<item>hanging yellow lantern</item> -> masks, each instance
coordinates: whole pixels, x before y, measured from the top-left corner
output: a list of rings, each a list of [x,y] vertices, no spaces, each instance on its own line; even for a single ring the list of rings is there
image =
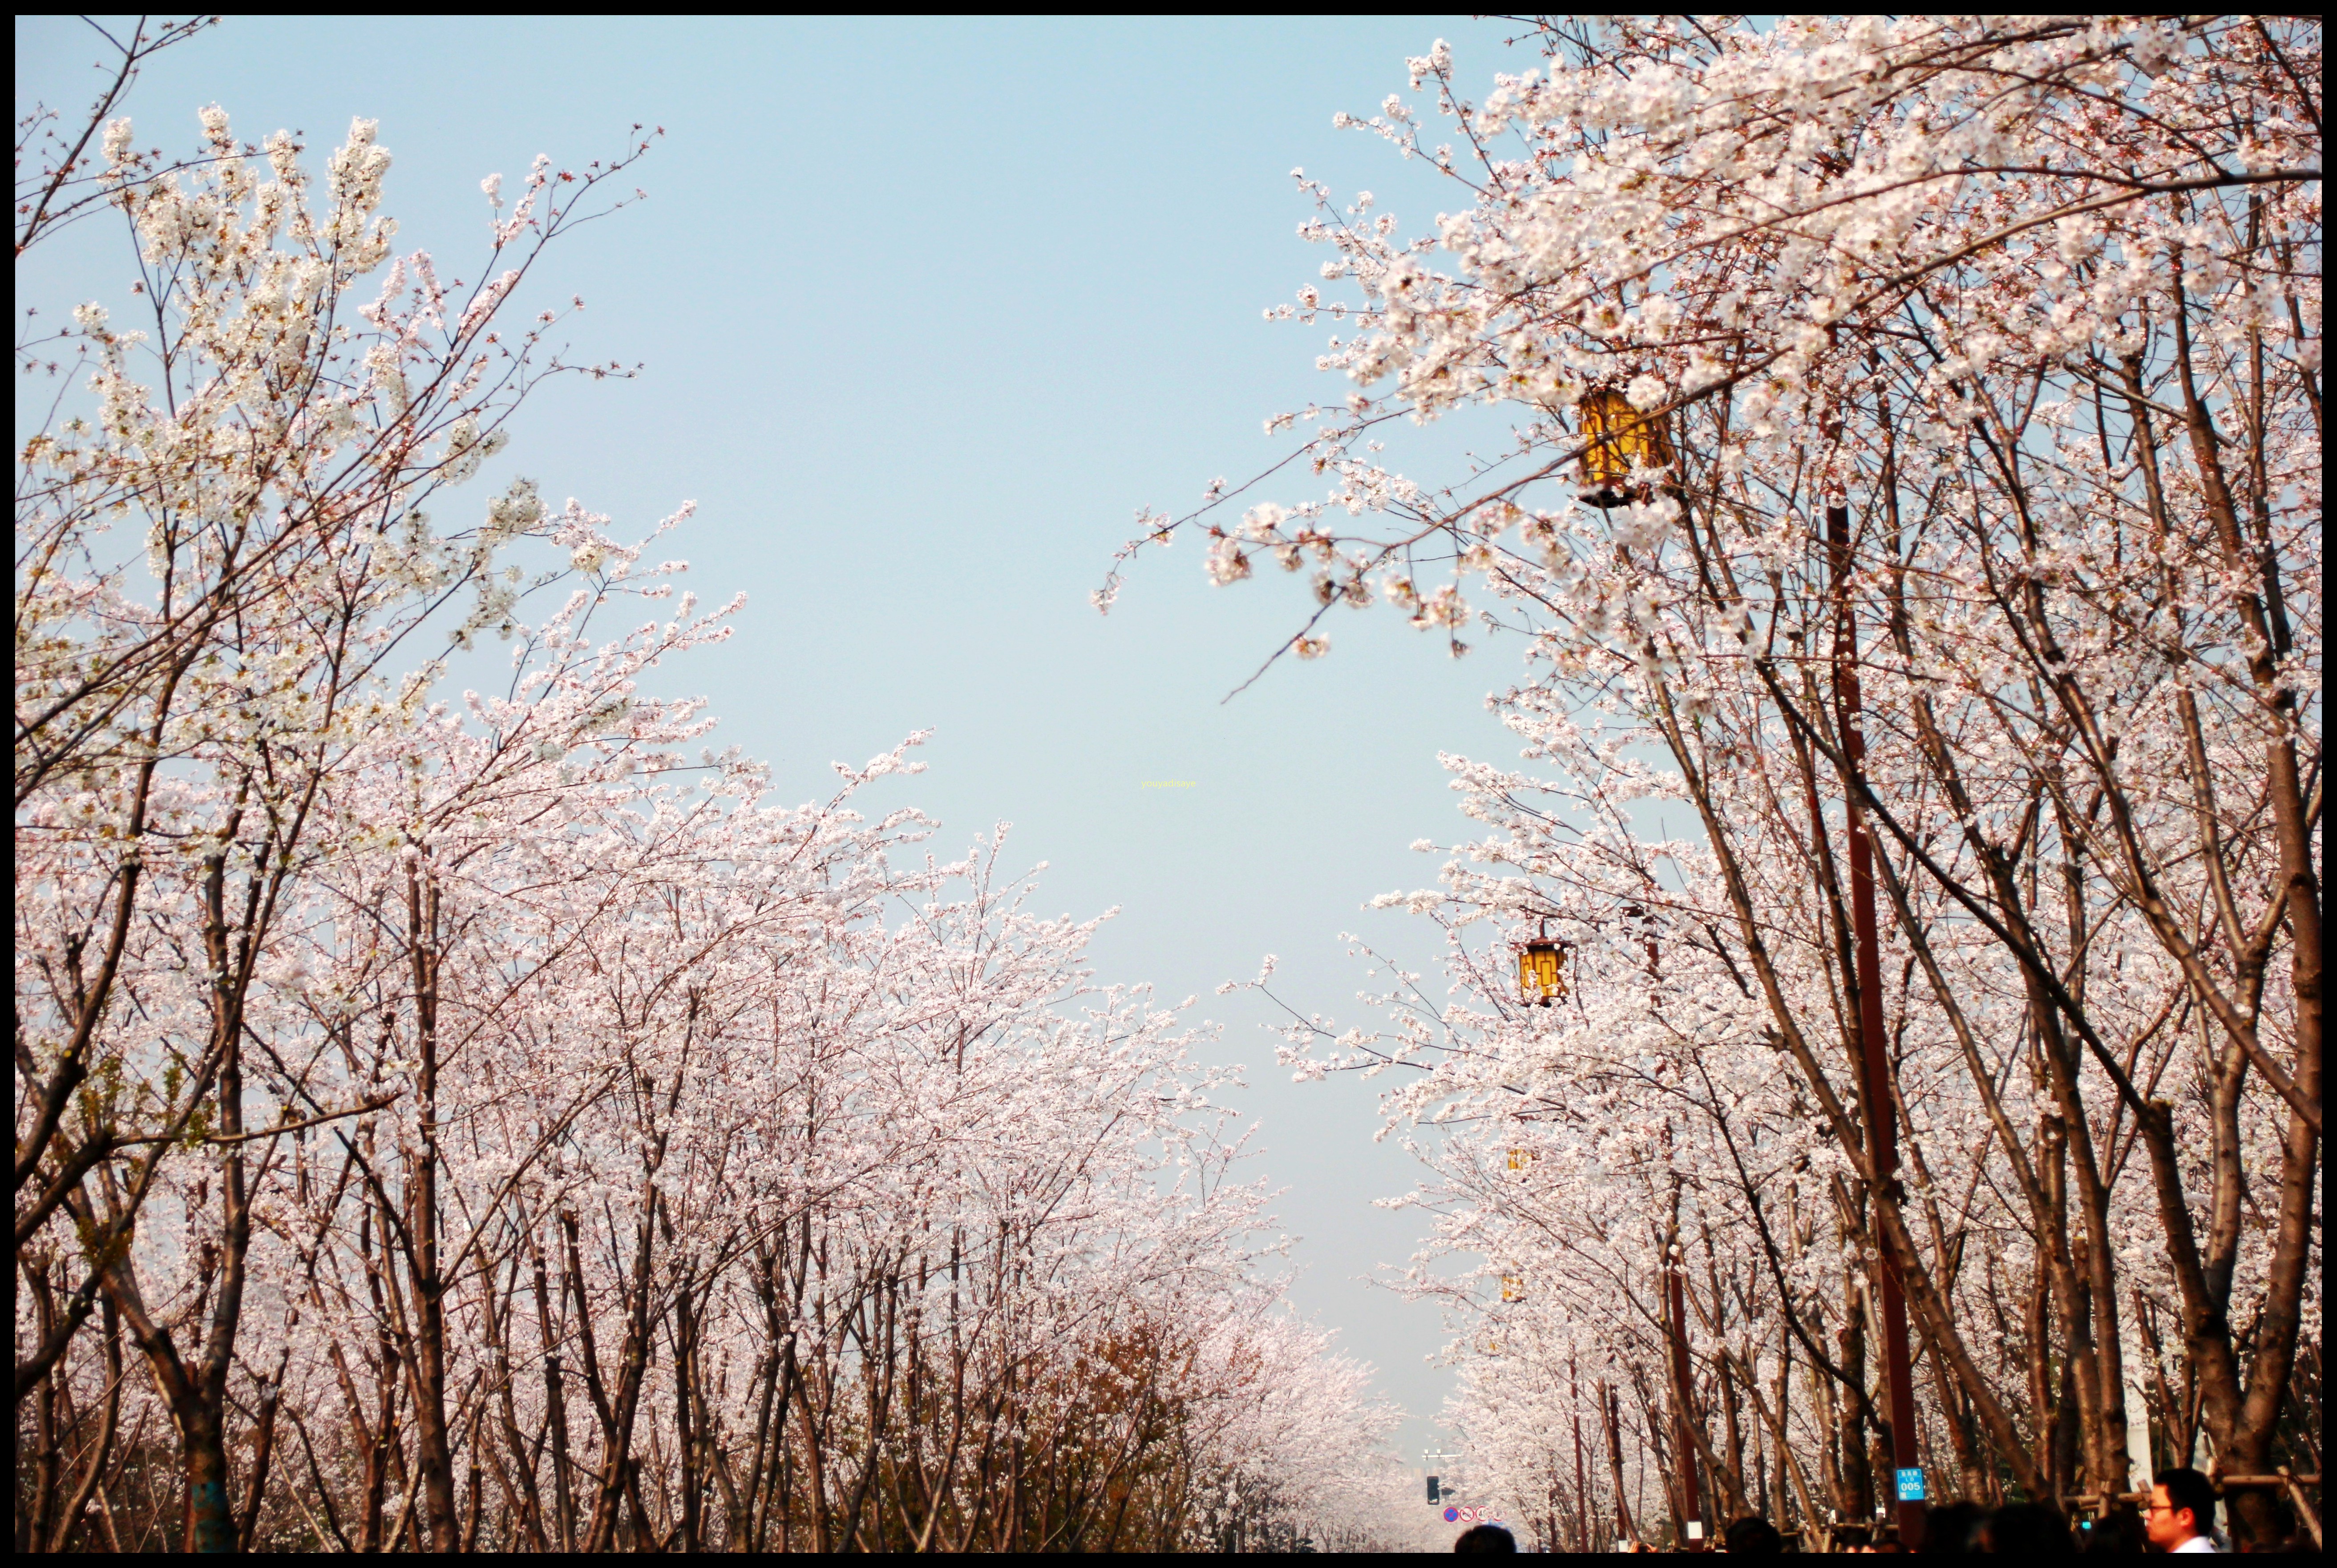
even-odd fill
[[[1546,1006],[1568,995],[1562,971],[1563,946],[1543,938],[1527,944],[1519,951],[1519,975],[1522,999],[1527,1004]]]
[[[1508,1150],[1508,1169],[1513,1172],[1525,1171],[1534,1156],[1533,1151],[1517,1148]]]
[[[1603,509],[1620,507],[1634,499],[1648,500],[1648,485],[1633,482],[1634,468],[1665,467],[1674,463],[1674,450],[1664,420],[1641,414],[1620,391],[1611,387],[1594,387],[1584,393],[1578,406],[1581,435],[1589,442],[1581,457],[1582,501]]]
[[[1522,1277],[1515,1275],[1506,1275],[1501,1278],[1501,1298],[1504,1303],[1522,1301],[1525,1298],[1525,1289]]]

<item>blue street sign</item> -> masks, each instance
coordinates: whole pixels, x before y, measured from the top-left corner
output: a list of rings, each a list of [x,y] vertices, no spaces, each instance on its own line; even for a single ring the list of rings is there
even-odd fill
[[[1922,1502],[1926,1497],[1925,1473],[1920,1466],[1897,1469],[1897,1495],[1900,1502]]]

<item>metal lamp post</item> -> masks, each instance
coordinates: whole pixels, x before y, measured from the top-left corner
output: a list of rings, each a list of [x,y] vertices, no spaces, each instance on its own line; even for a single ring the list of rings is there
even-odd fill
[[[1872,844],[1865,814],[1846,779],[1848,853],[1855,952],[1853,989],[1867,1148],[1877,1185],[1887,1189],[1895,1185],[1898,1167],[1895,1113],[1884,1024]],[[1926,1516],[1924,1475],[1919,1452],[1903,1286],[1890,1250],[1880,1247],[1879,1289],[1894,1475],[1893,1501],[1902,1547],[1912,1553],[1921,1546]],[[1825,515],[1837,614],[1833,649],[1834,691],[1841,742],[1847,767],[1855,774],[1863,759],[1854,626],[1846,587],[1852,562],[1848,506],[1828,505]]]

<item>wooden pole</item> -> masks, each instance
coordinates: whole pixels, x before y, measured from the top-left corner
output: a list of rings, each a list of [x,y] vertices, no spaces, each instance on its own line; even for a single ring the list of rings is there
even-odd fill
[[[1872,843],[1856,792],[1845,779],[1850,876],[1855,948],[1855,996],[1862,1096],[1870,1157],[1878,1184],[1895,1189],[1898,1164],[1895,1108],[1883,1021]],[[1925,1518],[1921,1464],[1917,1438],[1903,1287],[1887,1247],[1876,1246],[1894,1472],[1892,1492],[1901,1544],[1910,1553],[1921,1547]],[[1833,673],[1841,747],[1852,772],[1859,771],[1863,757],[1855,633],[1847,584],[1851,564],[1849,514],[1847,505],[1828,505],[1825,514],[1836,603]]]

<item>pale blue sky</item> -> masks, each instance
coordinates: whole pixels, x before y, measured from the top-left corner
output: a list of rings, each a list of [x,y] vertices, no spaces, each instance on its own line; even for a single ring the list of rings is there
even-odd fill
[[[945,845],[1011,819],[1014,861],[1050,861],[1038,906],[1086,916],[1120,905],[1094,955],[1105,980],[1149,980],[1227,1023],[1223,1056],[1252,1066],[1245,1096],[1303,1273],[1294,1297],[1381,1367],[1384,1390],[1425,1418],[1446,1394],[1436,1313],[1357,1281],[1411,1251],[1420,1220],[1372,1208],[1416,1175],[1393,1141],[1374,1145],[1374,1083],[1289,1084],[1250,1000],[1209,995],[1276,952],[1284,993],[1302,1006],[1362,1022],[1343,928],[1425,957],[1429,933],[1401,914],[1361,912],[1370,895],[1433,879],[1410,840],[1462,834],[1436,753],[1515,754],[1481,701],[1515,668],[1499,643],[1455,664],[1386,611],[1339,615],[1329,660],[1282,666],[1230,705],[1218,701],[1296,624],[1301,583],[1281,578],[1213,591],[1191,545],[1147,558],[1109,620],[1086,603],[1139,504],[1185,509],[1216,475],[1243,479],[1277,454],[1262,417],[1346,390],[1312,368],[1324,331],[1259,316],[1314,277],[1324,252],[1297,241],[1294,165],[1424,227],[1437,197],[1383,144],[1330,123],[1406,87],[1403,59],[1449,37],[1465,83],[1534,63],[1501,46],[1502,26],[1431,18],[1125,22],[438,20],[312,16],[236,19],[152,65],[130,101],[142,145],[191,146],[198,104],[220,103],[248,139],[294,127],[322,150],[364,114],[395,157],[386,207],[447,275],[470,278],[484,246],[484,173],[518,180],[539,150],[569,165],[608,154],[637,119],[669,132],[638,177],[651,199],[555,251],[544,278],[589,301],[572,338],[578,358],[646,362],[636,382],[554,385],[521,416],[498,466],[640,528],[691,497],[700,512],[676,546],[701,598],[749,597],[736,639],[670,673],[675,693],[709,696],[725,740],[770,761],[784,798],[826,793],[831,760],[859,761],[927,727],[930,772],[881,788],[943,821]],[[93,94],[95,50],[77,22],[18,18],[16,95],[78,109]],[[18,279],[25,301],[127,298],[120,234],[93,225],[45,251]]]

